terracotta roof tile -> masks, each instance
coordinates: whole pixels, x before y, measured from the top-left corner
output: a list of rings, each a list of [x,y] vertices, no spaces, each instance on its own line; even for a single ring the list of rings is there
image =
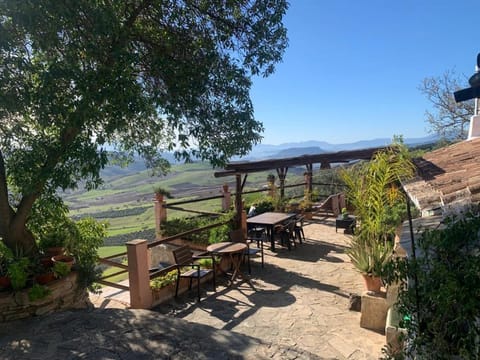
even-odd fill
[[[448,207],[480,202],[480,138],[478,138],[457,143],[450,146],[427,153],[423,156],[413,160],[417,167],[418,177],[412,181],[403,185],[418,208],[423,211],[438,213],[440,206],[444,211]]]

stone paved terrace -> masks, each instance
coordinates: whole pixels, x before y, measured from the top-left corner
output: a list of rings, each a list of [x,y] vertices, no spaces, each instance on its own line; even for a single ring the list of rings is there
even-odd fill
[[[355,271],[344,253],[349,238],[340,230],[336,233],[333,218],[316,218],[305,226],[306,242],[291,251],[279,247],[275,254],[266,249],[264,270],[260,265],[260,258],[255,258],[252,268],[252,281],[255,291],[246,282],[229,289],[221,280],[216,293],[203,294],[200,306],[195,301],[195,291],[149,311],[128,309],[128,297],[120,292],[114,291],[91,297],[98,308],[88,311],[72,311],[48,317],[19,322],[0,329],[0,359],[7,359],[57,359],[227,359],[379,359],[385,339],[383,335],[360,327],[360,312],[348,311],[349,293],[361,293],[363,289],[362,278]]]

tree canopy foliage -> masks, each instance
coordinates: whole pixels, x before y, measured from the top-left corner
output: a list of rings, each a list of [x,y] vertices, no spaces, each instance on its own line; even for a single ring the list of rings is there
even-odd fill
[[[429,77],[424,79],[419,88],[421,91],[433,105],[434,112],[426,111],[426,122],[430,125],[431,131],[441,136],[442,138],[450,140],[462,140],[466,138],[468,131],[471,116],[474,115],[474,104],[473,100],[457,103],[456,104],[453,93],[462,88],[468,87],[467,78],[459,76],[455,71],[451,70],[438,77]]]
[[[206,0],[128,0],[118,1],[68,0],[59,2],[54,0],[1,0],[0,8],[0,235],[9,247],[19,246],[28,251],[34,251],[34,242],[26,224],[36,201],[41,197],[54,197],[57,190],[75,187],[81,179],[90,188],[101,183],[99,173],[109,160],[107,149],[111,144],[123,155],[141,154],[150,166],[165,170],[168,165],[161,157],[163,151],[175,151],[178,158],[188,160],[192,157],[208,160],[214,165],[220,165],[233,155],[245,155],[261,138],[262,124],[254,118],[249,92],[252,76],[268,76],[273,72],[275,63],[279,62],[287,45],[286,30],[281,22],[288,5],[286,0],[248,0],[228,1]]]

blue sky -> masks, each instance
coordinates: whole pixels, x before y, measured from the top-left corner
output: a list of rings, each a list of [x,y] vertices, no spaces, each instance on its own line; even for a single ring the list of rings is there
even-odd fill
[[[425,77],[440,76],[447,70],[454,69],[458,74],[473,75],[477,54],[480,50],[478,42],[478,17],[480,6],[478,1],[460,0],[291,0],[284,22],[288,30],[289,45],[281,63],[277,65],[275,73],[267,78],[255,78],[251,93],[256,118],[265,125],[263,144],[275,144],[313,140],[325,141],[336,144],[384,137],[390,138],[395,134],[401,134],[410,139],[429,135],[424,113],[432,106],[417,88]]]

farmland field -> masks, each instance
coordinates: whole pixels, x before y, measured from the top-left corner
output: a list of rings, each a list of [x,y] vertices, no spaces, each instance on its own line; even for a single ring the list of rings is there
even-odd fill
[[[179,164],[173,165],[169,174],[162,177],[152,177],[150,171],[136,163],[127,168],[111,167],[106,169],[103,173],[104,184],[97,189],[90,191],[82,190],[70,191],[63,194],[63,198],[70,209],[70,214],[74,219],[90,216],[109,224],[106,245],[119,245],[136,238],[146,238],[153,241],[155,230],[153,194],[154,187],[159,185],[169,191],[175,198],[168,199],[166,203],[173,203],[178,201],[220,195],[221,189],[224,183],[228,184],[233,193],[236,185],[234,177],[214,178],[214,170],[208,163]],[[215,199],[182,205],[183,208],[198,211],[217,212],[221,211],[221,199]],[[268,172],[259,172],[248,175],[244,190],[258,189],[265,185]],[[303,169],[291,169],[287,178],[288,183],[297,183],[303,181]],[[192,216],[189,212],[173,210],[168,210],[168,218]],[[246,201],[253,196],[245,195]]]

